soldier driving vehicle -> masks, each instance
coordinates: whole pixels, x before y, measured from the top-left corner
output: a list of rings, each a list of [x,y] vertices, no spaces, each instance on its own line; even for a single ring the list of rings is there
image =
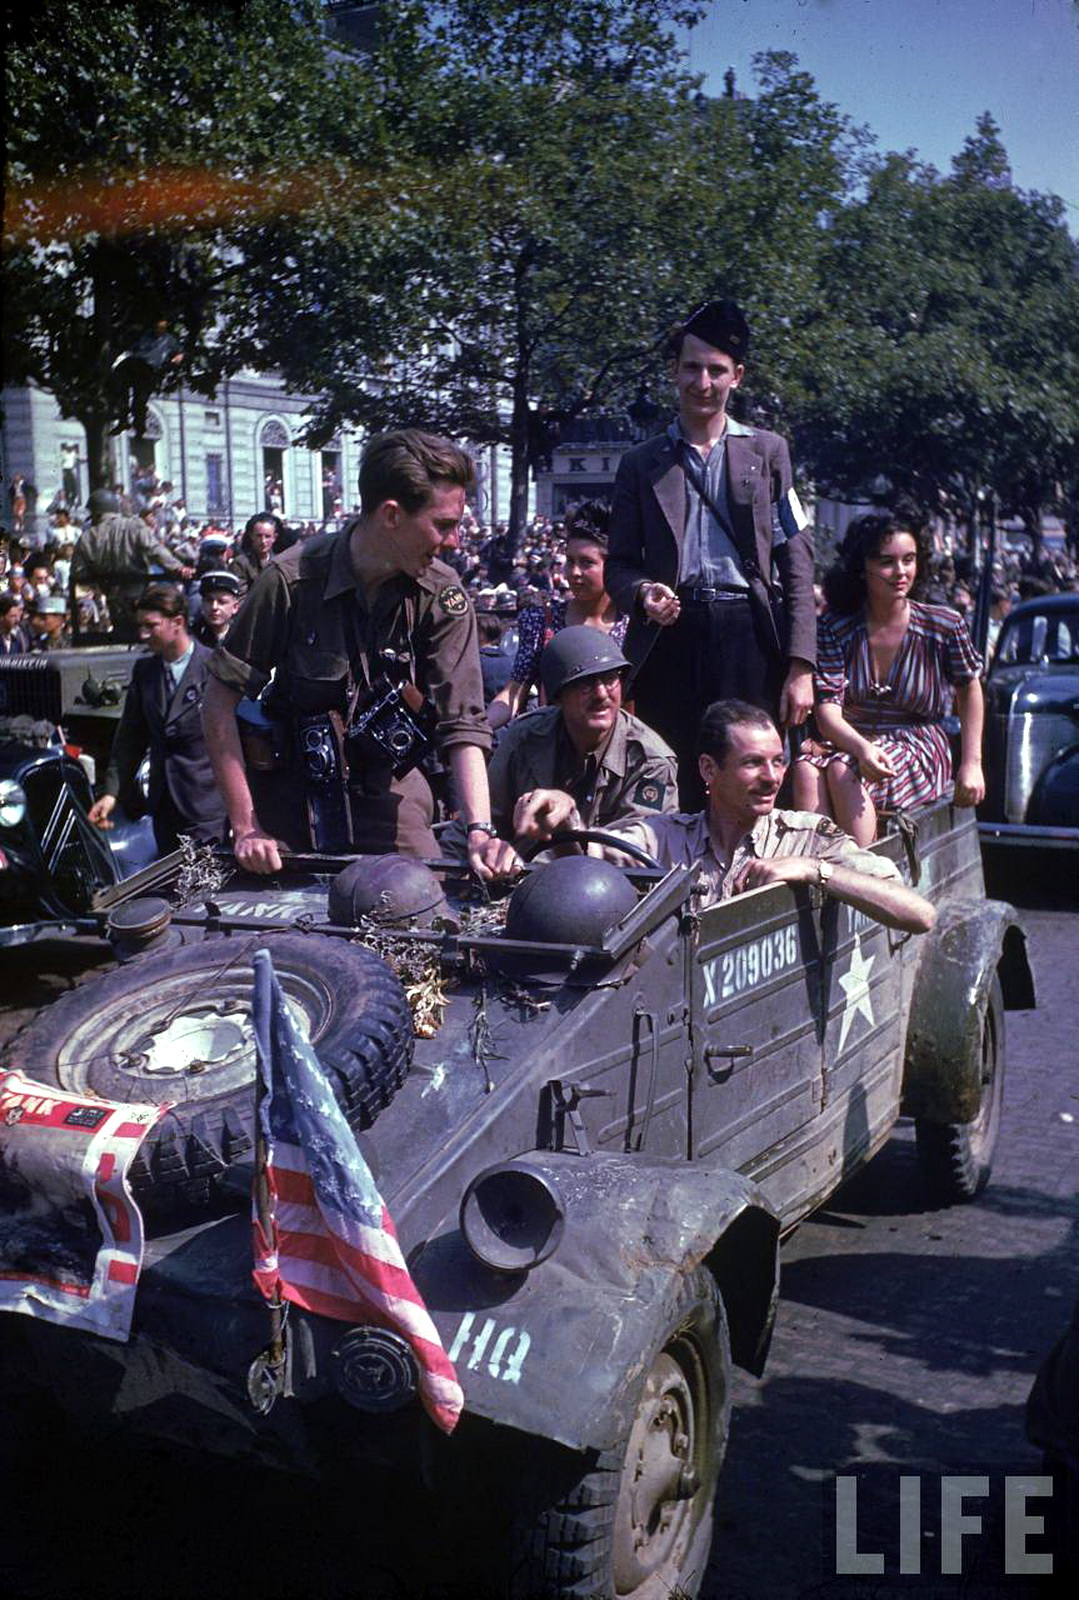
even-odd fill
[[[540,671],[548,706],[515,720],[502,736],[489,770],[493,822],[499,836],[483,847],[484,864],[499,876],[522,865],[514,844],[542,840],[560,829],[601,828],[642,813],[674,811],[677,801],[677,776],[674,754],[650,728],[621,709],[623,676],[629,665],[613,638],[594,627],[576,626],[559,631],[542,652]]]
[[[238,863],[260,874],[279,871],[284,848],[436,856],[431,790],[416,765],[432,742],[446,755],[462,820],[468,830],[470,858],[483,877],[491,875],[480,859],[482,842],[492,835],[485,755],[492,740],[485,713],[475,617],[454,571],[437,557],[454,546],[474,468],[465,451],[446,440],[410,429],[373,437],[364,448],[359,475],[361,513],[338,531],[296,545],[273,559],[255,581],[230,631],[212,659],[204,715],[215,775],[228,809]],[[277,754],[264,761],[253,794],[234,715],[241,696],[260,696],[273,677],[263,705],[282,730]]]

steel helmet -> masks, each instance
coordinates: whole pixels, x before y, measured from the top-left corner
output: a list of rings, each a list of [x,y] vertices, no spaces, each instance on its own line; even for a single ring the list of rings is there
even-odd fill
[[[112,491],[105,489],[94,489],[88,497],[87,507],[92,519],[96,519],[110,513],[117,513],[121,510],[118,496]]]
[[[560,630],[544,648],[540,662],[541,681],[548,701],[552,703],[567,684],[595,675],[628,668],[629,664],[614,640],[600,629],[586,626],[572,626]]]
[[[600,945],[608,931],[634,907],[638,896],[622,871],[611,862],[587,856],[564,856],[536,868],[516,887],[509,902],[505,930],[508,939],[570,945]]]
[[[362,916],[388,927],[430,927],[439,919],[453,921],[441,884],[433,872],[422,862],[410,857],[388,854],[358,858],[340,872],[330,884],[328,900],[329,920],[339,926],[355,926]]]

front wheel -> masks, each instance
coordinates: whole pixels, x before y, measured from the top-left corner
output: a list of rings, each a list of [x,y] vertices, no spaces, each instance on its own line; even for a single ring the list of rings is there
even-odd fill
[[[694,1596],[703,1579],[711,1541],[714,1497],[727,1441],[730,1404],[730,1355],[724,1308],[711,1273],[701,1267],[682,1280],[673,1300],[664,1336],[646,1362],[629,1431],[613,1450],[582,1455],[556,1451],[556,1471],[538,1477],[558,1487],[547,1501],[519,1513],[514,1522],[510,1593],[517,1600],[532,1596],[601,1596],[621,1600],[669,1600],[670,1595]]]
[[[986,1000],[981,1026],[981,1083],[978,1113],[971,1122],[944,1124],[915,1119],[916,1146],[923,1176],[932,1198],[942,1205],[973,1200],[988,1184],[1000,1127],[1004,1076],[1004,1019],[1003,998],[999,977],[994,975]]]

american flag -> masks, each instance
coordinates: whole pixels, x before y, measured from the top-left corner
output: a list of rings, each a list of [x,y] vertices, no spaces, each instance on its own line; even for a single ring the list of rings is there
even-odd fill
[[[268,1301],[283,1297],[309,1311],[343,1321],[379,1325],[406,1338],[418,1359],[420,1399],[434,1422],[447,1433],[453,1430],[463,1407],[463,1394],[434,1324],[405,1264],[392,1220],[310,1042],[304,1037],[274,972],[269,952],[261,949],[254,954],[254,1030],[263,1089],[261,1119],[266,1145],[272,1219],[267,1237],[254,1206],[255,1281]]]

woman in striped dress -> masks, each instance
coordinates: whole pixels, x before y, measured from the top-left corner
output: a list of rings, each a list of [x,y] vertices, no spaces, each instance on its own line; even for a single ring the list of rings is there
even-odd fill
[[[961,727],[961,759],[955,778],[955,804],[975,806],[986,792],[981,765],[983,701],[979,675],[983,667],[963,618],[951,608],[920,603],[910,597],[921,566],[924,572],[929,549],[923,535],[900,518],[872,513],[853,521],[824,584],[827,607],[819,619],[815,719],[822,740],[803,743],[794,771],[794,805],[829,815],[862,846],[875,839],[878,808],[911,809],[943,797],[952,781],[951,748],[943,723],[955,700]]]

